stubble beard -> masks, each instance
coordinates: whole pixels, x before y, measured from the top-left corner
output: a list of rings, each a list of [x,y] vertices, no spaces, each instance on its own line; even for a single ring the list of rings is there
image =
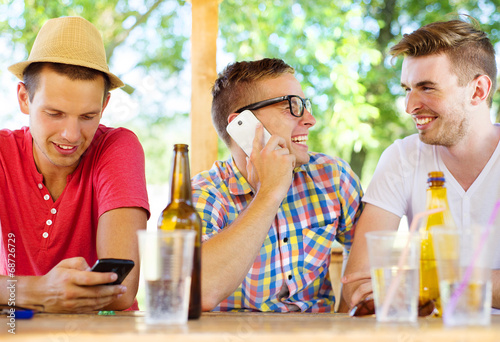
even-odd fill
[[[419,137],[422,142],[431,145],[437,145],[445,147],[451,147],[457,145],[467,134],[470,124],[469,115],[464,111],[463,105],[460,105],[456,108],[452,108],[449,112],[448,118],[451,120],[442,121],[438,132],[434,135],[430,132],[419,132]],[[453,114],[450,113],[462,113],[458,118],[453,118]]]

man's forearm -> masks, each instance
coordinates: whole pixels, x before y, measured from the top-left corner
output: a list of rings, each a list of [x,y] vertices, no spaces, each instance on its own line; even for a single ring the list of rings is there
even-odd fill
[[[4,304],[21,306],[26,305],[40,304],[41,303],[36,303],[32,295],[33,291],[31,284],[36,277],[20,276],[0,276],[0,303]]]
[[[18,294],[19,296],[18,287],[18,281],[17,277],[4,276],[0,276],[0,304],[7,304],[11,306],[16,305],[20,305]]]
[[[138,289],[140,264],[137,237],[137,229],[146,229],[147,221],[147,212],[141,208],[133,207],[135,208],[118,208],[107,212],[102,215],[99,220],[97,246],[98,258],[115,258],[130,259],[135,262],[135,266],[123,282],[123,285],[127,287],[127,292],[104,309],[110,310],[123,310],[129,308],[133,303]]]
[[[203,310],[207,311],[211,310],[219,303],[230,295],[241,284],[255,260],[268,233],[280,204],[268,198],[262,193],[262,197],[257,195],[254,199],[232,224],[203,244],[202,251],[202,291]]]

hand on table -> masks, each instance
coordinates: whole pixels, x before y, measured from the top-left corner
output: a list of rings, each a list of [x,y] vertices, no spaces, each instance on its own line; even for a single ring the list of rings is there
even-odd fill
[[[351,297],[349,315],[352,316],[362,316],[375,314],[375,308],[371,283],[371,277],[369,272],[360,271],[347,275],[342,278],[342,283],[346,284],[358,281],[360,281],[360,284]],[[419,301],[418,312],[418,317],[424,317],[433,314],[435,309],[435,304],[432,300],[424,303]]]
[[[45,275],[37,277],[30,277],[28,288],[24,291],[29,291],[38,302],[32,304],[43,304],[45,312],[65,312],[78,313],[98,310],[108,305],[121,296],[126,291],[126,287],[122,285],[102,285],[116,280],[117,276],[115,273],[107,273],[91,272],[89,267],[84,258],[78,257],[63,260]]]
[[[344,284],[348,284],[358,282],[358,286],[352,294],[351,297],[347,303],[351,310],[357,305],[370,296],[371,297],[373,291],[371,281],[371,275],[369,271],[358,271],[350,274],[344,275],[340,281]]]

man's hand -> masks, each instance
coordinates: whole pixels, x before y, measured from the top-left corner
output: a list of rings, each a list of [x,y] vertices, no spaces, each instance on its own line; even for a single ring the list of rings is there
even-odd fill
[[[121,285],[102,285],[116,280],[117,276],[114,272],[107,273],[91,272],[89,267],[84,258],[78,257],[63,260],[44,276],[23,277],[20,283],[19,294],[22,298],[22,303],[29,304],[43,304],[45,312],[65,312],[78,313],[98,310],[108,305],[121,296],[127,290],[125,286]]]
[[[345,276],[342,280],[344,285],[342,292],[346,303],[352,308],[370,295],[372,291],[370,272],[370,267],[368,257],[368,248],[365,237],[366,233],[372,231],[389,230],[396,231],[399,225],[400,217],[367,202],[356,226],[354,241],[351,248],[348,261],[344,272]]]
[[[366,271],[359,271],[350,274],[344,275],[341,280],[343,284],[348,284],[358,282],[356,290],[352,294],[350,302],[346,303],[349,305],[349,310],[360,303],[373,293],[371,281],[371,276],[370,272]]]
[[[252,152],[249,159],[248,157],[246,167],[248,180],[256,192],[262,191],[267,194],[276,196],[280,202],[288,191],[292,181],[295,162],[295,156],[291,154],[286,146],[285,138],[273,135],[265,146],[263,145],[264,137],[264,130],[262,124],[258,124],[253,144]]]
[[[341,280],[343,284],[358,282],[360,283],[352,295],[349,311],[350,316],[359,316],[375,314],[375,308],[374,304],[370,273],[361,271],[345,275]],[[418,316],[423,317],[427,316],[433,313],[435,309],[435,305],[433,301],[426,302],[419,302],[418,311]]]

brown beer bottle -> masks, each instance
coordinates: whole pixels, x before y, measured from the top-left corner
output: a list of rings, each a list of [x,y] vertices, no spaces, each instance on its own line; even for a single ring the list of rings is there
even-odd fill
[[[191,284],[189,310],[189,319],[196,319],[200,317],[201,313],[201,229],[202,225],[200,217],[193,206],[189,163],[188,154],[188,145],[184,144],[175,144],[174,149],[173,163],[172,168],[170,186],[170,202],[159,217],[158,224],[158,229],[166,230],[181,229],[188,229],[196,231],[194,257]]]

